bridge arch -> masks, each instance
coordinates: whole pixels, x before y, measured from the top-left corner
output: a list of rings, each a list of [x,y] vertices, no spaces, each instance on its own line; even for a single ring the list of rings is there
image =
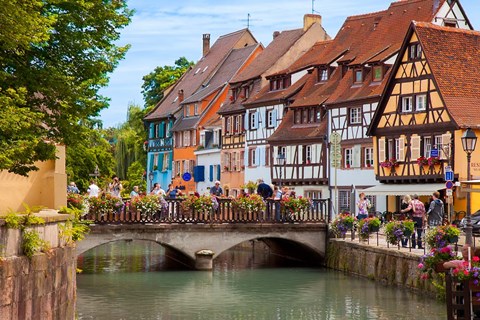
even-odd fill
[[[281,224],[263,225],[238,225],[223,224],[219,225],[116,225],[96,225],[83,241],[79,242],[77,246],[77,255],[82,253],[101,244],[119,240],[149,240],[160,244],[165,247],[182,254],[192,261],[196,260],[196,252],[203,250],[209,250],[213,252],[211,259],[215,259],[221,253],[243,242],[258,239],[263,241],[276,252],[286,253],[288,248],[294,248],[300,252],[311,253],[320,260],[325,256],[326,246],[326,224],[320,224],[307,225],[303,224],[295,224],[285,225]]]

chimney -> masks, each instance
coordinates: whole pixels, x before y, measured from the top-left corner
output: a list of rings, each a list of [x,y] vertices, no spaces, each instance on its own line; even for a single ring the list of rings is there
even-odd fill
[[[210,49],[210,34],[203,34],[203,56],[206,56]]]
[[[279,31],[274,31],[273,34],[273,39],[274,39],[281,34],[280,33]]]
[[[178,97],[179,103],[183,102],[184,98],[184,93],[183,89],[182,89],[178,91]]]
[[[316,14],[305,14],[304,17],[304,23],[303,30],[305,31],[309,29],[314,23],[318,23],[321,24],[322,20],[321,16]]]

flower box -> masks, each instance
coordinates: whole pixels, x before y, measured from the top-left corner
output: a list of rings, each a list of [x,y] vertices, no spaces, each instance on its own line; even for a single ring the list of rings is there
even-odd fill
[[[399,162],[395,158],[391,158],[391,159],[386,160],[382,162],[380,162],[380,166],[386,168],[392,168],[397,167],[399,166]]]
[[[443,226],[439,226],[429,229],[426,234],[426,242],[430,248],[441,248],[447,246],[448,244],[452,244],[458,242],[458,238],[460,234],[460,230],[456,227],[452,225],[447,225]]]

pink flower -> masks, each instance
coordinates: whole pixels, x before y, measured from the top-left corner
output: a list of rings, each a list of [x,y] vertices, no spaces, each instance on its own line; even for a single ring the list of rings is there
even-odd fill
[[[480,258],[478,256],[474,256],[473,259],[474,262],[479,262],[480,260]]]
[[[451,252],[451,248],[448,246],[443,248],[439,251],[442,253],[449,253]]]
[[[421,275],[421,279],[425,279],[424,280],[428,279],[428,275],[429,274],[425,273]]]
[[[418,266],[419,269],[421,269],[425,266],[421,263],[419,263]]]
[[[469,275],[469,271],[467,270],[465,270],[463,271],[464,275],[468,276]]]

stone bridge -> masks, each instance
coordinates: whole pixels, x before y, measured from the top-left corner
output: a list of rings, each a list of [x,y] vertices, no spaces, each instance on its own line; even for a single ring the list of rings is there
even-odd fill
[[[173,254],[195,268],[201,270],[211,270],[214,259],[223,252],[245,241],[257,240],[265,242],[274,253],[300,260],[309,261],[321,264],[326,254],[327,232],[327,225],[323,222],[315,223],[286,223],[230,224],[226,223],[214,224],[105,224],[92,225],[90,232],[85,239],[77,244],[77,256],[99,245],[114,241],[148,240],[158,243],[165,247],[169,255]]]

